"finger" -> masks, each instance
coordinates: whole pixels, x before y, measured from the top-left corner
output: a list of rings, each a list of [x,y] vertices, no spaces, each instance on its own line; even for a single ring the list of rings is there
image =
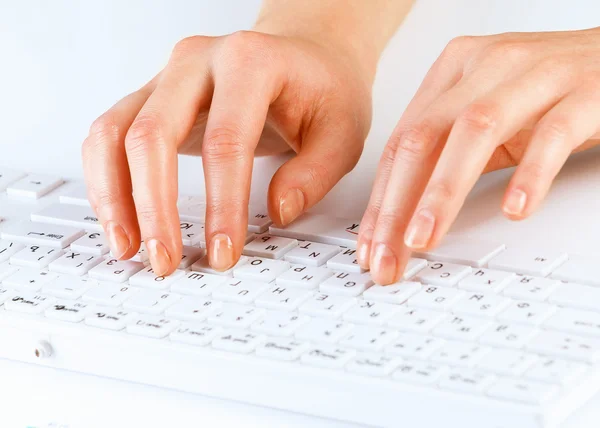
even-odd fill
[[[600,124],[597,113],[600,107],[600,98],[596,89],[582,88],[568,95],[545,115],[534,129],[530,143],[508,186],[503,203],[503,211],[510,218],[516,220],[526,218],[538,207],[547,194],[554,179],[573,150],[590,146],[598,141],[587,141],[600,131]]]
[[[154,80],[144,87],[122,99],[92,124],[89,135],[84,142],[82,149],[83,166],[89,201],[103,227],[113,255],[117,258],[130,258],[139,250],[140,234],[135,211],[130,174],[124,146],[126,133],[139,111],[154,89]]]
[[[231,43],[242,43],[242,46],[232,44],[230,52],[217,63],[214,70],[215,88],[206,127],[202,150],[207,199],[206,222],[205,226],[209,263],[214,269],[223,270],[231,268],[238,260],[243,248],[247,231],[247,215],[254,152],[264,127],[269,107],[281,89],[281,80],[278,73],[279,65],[272,62],[272,58],[247,49],[243,39],[237,36],[238,40],[233,39]],[[247,35],[251,37],[260,37],[260,35]]]
[[[569,89],[573,80],[569,73],[556,70],[550,73],[543,67],[538,67],[517,78],[500,85],[468,106],[457,118],[444,149],[423,195],[405,233],[405,244],[414,250],[425,250],[437,245],[445,234],[456,217],[469,192],[483,171],[495,149],[503,142],[512,137],[530,121],[538,118],[559,101]]]
[[[277,225],[286,225],[290,223],[305,211],[321,200],[334,186],[340,179],[354,168],[361,154],[367,129],[359,130],[346,126],[347,122],[336,120],[340,117],[344,117],[346,113],[342,111],[337,115],[330,109],[321,121],[311,124],[311,128],[303,139],[301,148],[298,154],[280,167],[273,177],[269,186],[268,203],[270,217]]]
[[[180,262],[182,247],[178,213],[176,204],[178,194],[177,149],[192,127],[201,107],[209,103],[211,86],[209,77],[207,60],[202,54],[208,43],[208,39],[199,37],[186,39],[178,44],[155,90],[144,105],[129,129],[125,142],[127,157],[129,163],[135,203],[142,238],[145,242],[150,262],[156,275],[167,275],[173,272]]]

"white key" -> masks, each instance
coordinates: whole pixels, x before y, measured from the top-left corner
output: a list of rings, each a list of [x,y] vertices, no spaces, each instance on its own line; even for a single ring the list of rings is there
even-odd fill
[[[401,382],[420,385],[432,385],[437,383],[442,375],[448,370],[445,366],[422,361],[409,361],[401,363],[397,370],[396,369],[392,375],[393,379]]]
[[[308,343],[289,338],[283,338],[279,337],[277,338],[270,338],[256,348],[256,353],[258,356],[280,360],[287,361],[292,361],[298,359],[302,353],[304,353],[309,347]]]
[[[205,323],[198,323],[188,322],[179,325],[176,329],[171,332],[170,337],[171,341],[183,343],[198,346],[204,346],[209,344],[216,336],[222,332],[222,329],[218,327],[209,325]]]
[[[263,233],[267,231],[272,222],[268,215],[267,209],[250,205],[248,211],[248,231],[254,233]]]
[[[488,263],[490,259],[497,255],[505,249],[505,245],[496,243],[468,238],[448,237],[441,245],[423,255],[428,260],[468,265],[475,267],[481,267]]]
[[[189,246],[184,245],[182,251],[182,258],[179,265],[178,264],[178,269],[186,269],[188,268],[202,257],[206,255],[206,251],[200,248]]]
[[[138,315],[132,318],[131,322],[127,325],[126,329],[128,333],[157,339],[166,337],[180,324],[179,321],[168,319],[160,316],[152,315]]]
[[[16,171],[9,168],[4,167],[0,167],[0,191],[4,191],[8,186],[10,184],[23,178],[26,174],[22,172]]]
[[[491,324],[488,322],[476,317],[472,317],[455,315],[448,318],[436,326],[433,330],[434,335],[448,339],[468,341],[475,341]]]
[[[392,317],[388,322],[389,326],[396,328],[401,331],[419,333],[426,333],[430,331],[438,324],[447,317],[446,313],[426,309],[416,308],[408,308],[403,306],[400,312]]]
[[[153,289],[164,290],[168,288],[177,281],[185,276],[185,272],[181,270],[175,270],[170,276],[157,276],[151,267],[146,267],[143,269],[136,273],[129,278],[129,283],[134,286]]]
[[[541,250],[537,251],[519,248],[508,248],[492,259],[488,264],[490,268],[495,269],[506,270],[526,275],[540,276],[544,277],[548,275],[555,269],[566,261],[569,257],[565,253]]]
[[[387,356],[375,353],[360,352],[346,365],[346,369],[351,372],[363,375],[381,377],[389,375],[393,371],[402,364],[403,361],[399,358]]]
[[[340,345],[358,350],[375,352],[380,350],[394,340],[399,333],[393,330],[384,328],[367,326],[361,325],[363,326],[355,326],[350,333],[340,341]]]
[[[426,284],[451,287],[456,285],[461,280],[471,273],[472,269],[468,266],[456,265],[457,264],[438,262],[430,262],[427,267],[420,271],[416,276],[417,280]]]
[[[253,351],[262,343],[266,340],[265,336],[257,333],[234,329],[229,329],[217,335],[212,342],[212,346],[217,349],[227,351],[247,354]]]
[[[5,262],[0,263],[0,281],[18,271],[19,267],[12,265],[7,261]]]
[[[477,365],[477,368],[482,370],[500,375],[504,375],[514,377],[518,377],[536,362],[538,358],[534,354],[526,353],[521,351],[505,349],[494,349],[493,352],[489,352],[481,359]]]
[[[5,310],[12,311],[33,314],[38,314],[42,312],[53,303],[54,298],[30,291],[23,291],[14,292],[4,303]]]
[[[512,302],[511,300],[495,294],[474,292],[476,293],[467,293],[457,304],[453,306],[452,311],[457,314],[474,316],[479,317],[492,318],[509,306]]]
[[[497,293],[501,290],[515,277],[514,273],[483,268],[475,269],[467,276],[458,283],[458,287],[465,290],[477,292],[493,292]]]
[[[146,263],[148,260],[147,247],[146,249],[145,243],[141,242],[138,252],[128,259],[128,260],[137,262]],[[110,257],[112,258],[116,258],[114,253],[110,250]]]
[[[352,272],[361,273],[366,271],[361,268],[357,261],[356,256],[356,250],[347,248],[342,250],[336,255],[327,261],[327,266],[329,269],[341,271],[346,272]]]
[[[338,218],[327,215],[305,213],[291,224],[282,228],[272,225],[269,229],[271,234],[292,238],[351,248],[355,248],[359,229],[359,222],[354,222],[348,219]]]
[[[339,318],[342,314],[356,303],[356,299],[322,293],[318,293],[315,295],[310,297],[305,303],[300,306],[299,311],[304,314],[327,318]]]
[[[206,204],[204,196],[179,196],[177,204],[180,218],[183,221],[188,221],[201,223],[205,223]]]
[[[172,305],[166,308],[165,313],[166,317],[177,319],[177,320],[198,322],[206,320],[210,316],[212,315],[222,307],[222,303],[220,302],[203,298],[193,297],[184,297]]]
[[[295,333],[295,338],[302,340],[319,343],[335,343],[351,333],[353,326],[350,324],[332,320],[314,318],[309,321],[297,329]]]
[[[71,189],[65,193],[59,196],[59,200],[61,204],[67,204],[85,206],[91,206],[87,198],[87,189],[84,183],[79,184],[71,187]]]
[[[86,325],[116,331],[124,329],[136,316],[136,314],[119,308],[96,306],[93,311],[86,316],[84,321]]]
[[[443,311],[448,311],[456,303],[460,300],[465,293],[462,291],[447,287],[425,286],[422,290],[407,300],[407,305],[410,306]]]
[[[86,233],[83,230],[66,226],[54,225],[50,224],[34,223],[30,221],[22,221],[22,222],[11,224],[4,227],[1,234],[2,238],[24,244],[46,246],[52,247],[58,249],[64,248],[68,246],[77,239]]]
[[[143,263],[126,260],[120,260],[109,258],[92,268],[88,273],[89,277],[98,280],[121,283],[127,281],[130,277],[145,268],[144,267]]]
[[[209,296],[218,286],[227,282],[228,278],[227,277],[200,272],[196,272],[192,271],[187,273],[184,277],[181,277],[171,285],[171,290],[174,292],[187,295],[200,296]]]
[[[600,285],[600,257],[573,255],[569,255],[569,259],[555,270],[552,272],[551,277],[557,279],[568,282],[572,282],[599,287]]]
[[[526,346],[528,350],[549,356],[554,356],[584,362],[595,363],[600,360],[600,339],[583,337],[561,332],[547,331],[542,331]]]
[[[481,394],[495,381],[496,377],[493,375],[474,370],[464,369],[451,369],[445,373],[440,377],[439,384],[440,388],[459,392],[475,394]]]
[[[106,239],[103,234],[95,232],[87,233],[73,242],[71,245],[71,250],[77,252],[99,256],[106,255],[109,251],[109,247]]]
[[[499,314],[497,318],[498,320],[510,323],[518,323],[533,326],[539,326],[556,311],[556,307],[545,303],[520,301],[514,301],[509,307]]]
[[[91,207],[56,203],[47,206],[31,214],[31,220],[35,222],[52,224],[72,227],[98,233],[103,231],[102,227],[96,215],[93,211]]]
[[[83,321],[86,316],[94,310],[93,306],[89,304],[82,302],[66,300],[56,300],[51,306],[46,309],[44,313],[46,317],[63,321],[77,323]]]
[[[333,276],[331,276],[321,283],[320,288],[319,286],[321,292],[333,295],[356,297],[360,295],[369,287],[373,285],[373,281],[369,273],[359,273],[335,272]]]
[[[24,245],[22,244],[6,240],[0,240],[0,263],[4,262],[10,259],[10,257],[16,253],[24,248]]]
[[[376,284],[364,291],[363,297],[368,300],[378,301],[388,303],[399,305],[404,303],[409,298],[421,290],[421,284],[417,282],[401,282],[384,286]]]
[[[271,336],[290,336],[302,325],[309,321],[310,317],[299,315],[294,312],[271,311],[267,311],[262,318],[256,321],[252,326],[252,330],[270,335]]]
[[[499,379],[487,390],[487,394],[493,397],[511,401],[515,401],[528,404],[541,405],[549,401],[558,395],[560,388],[555,385],[550,385],[543,383],[528,381],[509,379]]]
[[[401,311],[400,307],[396,305],[372,301],[366,300],[360,300],[353,306],[343,314],[343,319],[347,321],[359,324],[380,325],[384,325],[392,316]]]
[[[128,310],[141,313],[157,315],[163,312],[171,305],[177,302],[182,297],[176,294],[154,290],[141,290],[123,303],[123,307]]]
[[[0,305],[4,303],[4,302],[15,294],[15,291],[9,288],[2,286],[0,286]]]
[[[428,336],[406,333],[400,333],[385,349],[385,353],[388,354],[409,359],[414,359],[425,360],[444,345],[445,340]]]
[[[531,368],[524,374],[524,377],[531,380],[566,386],[572,385],[584,375],[589,370],[590,366],[582,363],[578,363],[552,357],[543,357]]]
[[[272,282],[278,276],[290,269],[290,263],[280,260],[274,260],[254,257],[250,257],[248,262],[235,269],[233,273],[236,278],[244,279],[262,282]]]
[[[277,277],[275,281],[278,285],[308,289],[317,289],[320,283],[321,283],[334,274],[331,270],[323,267],[311,267],[304,265],[296,265],[291,268]]]
[[[431,360],[438,363],[446,364],[451,366],[472,367],[476,365],[491,349],[487,347],[476,344],[463,342],[456,342],[447,342],[438,350],[431,355]]]
[[[410,258],[404,271],[403,276],[403,280],[409,280],[420,272],[428,266],[428,264],[426,260],[419,258]]]
[[[309,291],[292,287],[291,288],[276,285],[256,298],[255,305],[261,307],[285,311],[293,311],[302,303],[312,296],[313,293]]]
[[[264,309],[233,303],[225,303],[216,311],[208,317],[208,322],[226,327],[241,328],[246,328],[263,316],[265,312]]]
[[[300,241],[297,246],[284,255],[284,259],[289,262],[310,266],[320,266],[326,263],[329,259],[337,254],[341,251],[340,247],[331,245],[305,241]]]
[[[93,267],[105,260],[101,257],[77,252],[69,251],[50,263],[49,263],[48,267],[50,271],[76,276],[80,276],[85,274]]]
[[[212,294],[215,299],[236,303],[245,304],[249,304],[255,300],[259,296],[270,288],[270,284],[247,280],[243,280],[234,278],[216,287]]]
[[[97,281],[86,278],[82,278],[65,276],[58,276],[58,278],[43,285],[42,289],[42,293],[62,299],[75,300],[82,296],[90,287],[97,284]]]
[[[301,356],[301,361],[306,364],[326,368],[343,368],[357,353],[353,350],[341,348],[334,345],[328,345],[324,344],[311,347],[310,349]]]
[[[3,285],[18,290],[23,290],[38,291],[46,284],[56,279],[59,275],[47,271],[29,268],[21,268],[6,278],[2,282]]]
[[[503,289],[503,294],[516,299],[536,301],[541,302],[547,300],[561,282],[547,278],[527,276],[517,276]]]
[[[248,256],[262,257],[272,259],[280,259],[289,251],[297,246],[298,242],[297,240],[264,234],[258,236],[252,241],[245,245],[242,253]]]
[[[31,174],[13,182],[6,187],[7,193],[11,196],[23,197],[27,198],[38,199],[60,186],[64,181],[59,178],[46,175],[36,174]]]
[[[495,323],[478,339],[483,344],[497,347],[519,349],[525,346],[538,332],[536,328],[515,324],[511,324]]]
[[[63,251],[55,248],[35,245],[27,246],[10,257],[10,263],[17,266],[22,266],[40,269],[47,267],[49,263],[55,260],[63,254]]]
[[[598,310],[600,307],[600,288],[571,283],[561,283],[556,288],[554,292],[548,297],[548,302],[562,306],[568,306],[579,309],[590,310]]]
[[[213,269],[210,265],[207,256],[205,255],[192,265],[191,269],[194,271],[202,272],[215,275],[226,276],[233,276],[233,271],[244,264],[248,262],[248,257],[241,256],[237,263],[232,268],[225,271],[218,271]]]
[[[199,245],[206,248],[204,224],[187,221],[181,221],[180,226],[182,238],[183,245],[191,246],[194,245]]]
[[[547,329],[557,330],[567,333],[571,333],[584,336],[600,337],[600,313],[596,312],[579,310],[568,308],[559,308],[556,313],[543,323],[543,327]]]
[[[105,282],[101,282],[89,288],[82,296],[82,300],[90,303],[94,303],[99,305],[115,307],[120,305],[127,299],[140,290],[125,284],[120,284]]]

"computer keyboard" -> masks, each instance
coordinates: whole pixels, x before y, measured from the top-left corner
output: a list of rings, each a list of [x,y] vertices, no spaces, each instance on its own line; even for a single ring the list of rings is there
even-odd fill
[[[542,248],[507,248],[504,244],[455,236],[431,252],[413,256],[401,282],[387,286],[376,285],[355,261],[358,222],[309,213],[287,228],[273,227],[264,208],[250,207],[247,241],[241,260],[227,272],[212,271],[205,256],[204,202],[201,196],[181,196],[178,202],[184,250],[179,269],[169,277],[157,277],[149,266],[144,245],[132,260],[114,260],[81,183],[0,168],[0,357],[218,397],[373,426],[435,426],[491,428],[555,427],[600,390],[600,258],[562,253]]]

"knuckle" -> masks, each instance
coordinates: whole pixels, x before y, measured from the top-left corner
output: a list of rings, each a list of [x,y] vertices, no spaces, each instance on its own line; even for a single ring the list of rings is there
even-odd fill
[[[89,136],[84,143],[84,148],[89,149],[95,149],[99,145],[109,144],[118,142],[121,134],[121,130],[116,121],[110,115],[105,113],[95,120],[90,127]]]
[[[436,140],[432,128],[425,124],[419,124],[409,128],[405,131],[400,133],[391,144],[391,149],[394,150],[394,157],[406,160],[419,161],[430,153]]]
[[[468,130],[470,130],[476,133],[480,133],[493,132],[498,126],[499,109],[491,103],[474,103],[467,107],[457,120],[457,122]]]
[[[171,54],[176,57],[183,57],[195,52],[203,46],[206,39],[206,37],[200,36],[191,36],[182,39],[176,43]]]
[[[149,115],[143,115],[136,118],[128,131],[125,140],[125,147],[128,154],[132,156],[143,155],[147,153],[149,149],[160,149],[165,147],[165,140],[160,120],[153,116]]]
[[[546,170],[542,164],[538,162],[532,161],[528,161],[520,165],[520,170],[524,177],[526,177],[525,181],[528,183],[534,183],[544,178],[546,174]]]
[[[455,199],[456,195],[455,187],[449,180],[445,179],[439,179],[429,184],[426,192],[425,201],[425,205],[444,205],[450,202]]]
[[[392,231],[397,230],[400,220],[399,214],[400,210],[396,209],[392,209],[388,211],[387,209],[382,209],[379,214],[377,218],[377,222],[376,226],[377,230]]]
[[[523,42],[509,41],[504,40],[493,43],[483,50],[482,54],[486,57],[490,57],[494,60],[513,63],[521,62],[526,58],[531,56],[531,50],[529,45]]]
[[[224,63],[225,68],[235,71],[242,69],[258,69],[264,72],[269,69],[268,66],[272,64],[273,56],[273,52],[267,35],[250,31],[238,31],[229,35],[224,38],[221,46],[222,52],[221,58]]]
[[[571,126],[569,120],[564,117],[555,117],[550,120],[544,120],[538,124],[537,135],[542,141],[551,142],[565,142],[568,138],[571,132],[570,131]]]
[[[463,54],[469,50],[477,44],[479,38],[474,36],[459,36],[450,40],[450,42],[446,46],[442,54],[453,57]]]
[[[206,132],[202,147],[202,156],[208,158],[217,160],[222,159],[237,159],[245,157],[249,154],[249,149],[244,143],[239,130],[228,127],[219,127]]]

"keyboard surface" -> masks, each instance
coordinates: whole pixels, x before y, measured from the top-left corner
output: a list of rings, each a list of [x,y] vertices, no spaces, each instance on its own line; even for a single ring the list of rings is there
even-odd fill
[[[353,422],[382,426],[397,426],[396,412],[422,412],[421,421],[450,418],[463,426],[518,427],[554,427],[599,390],[600,325],[600,259],[537,248],[508,248],[501,243],[454,237],[430,253],[413,256],[400,283],[380,287],[357,265],[354,252],[359,222],[309,213],[287,228],[272,227],[265,208],[250,206],[247,242],[240,262],[228,272],[214,272],[206,260],[204,229],[204,200],[197,196],[180,196],[179,205],[184,251],[178,271],[167,277],[156,277],[148,264],[144,245],[133,259],[122,261],[112,258],[99,223],[88,203],[82,183],[66,183],[59,178],[0,169],[0,323],[5,346],[0,352],[2,357],[244,401]],[[427,415],[420,400],[440,408],[439,415]]]

